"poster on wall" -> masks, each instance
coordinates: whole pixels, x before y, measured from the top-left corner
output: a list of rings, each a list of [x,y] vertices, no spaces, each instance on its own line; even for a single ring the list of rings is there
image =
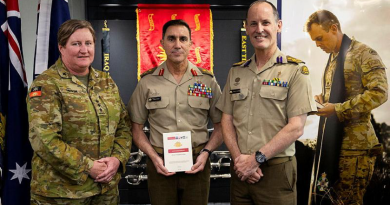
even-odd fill
[[[187,22],[191,30],[191,39],[193,42],[187,59],[197,66],[208,70],[213,71],[213,27],[211,10],[209,4],[138,4],[138,8],[136,9],[137,17],[137,40],[138,62],[138,70],[137,74],[139,80],[142,73],[152,68],[156,67],[166,60],[166,54],[160,43],[162,36],[163,25],[170,20],[181,19]]]

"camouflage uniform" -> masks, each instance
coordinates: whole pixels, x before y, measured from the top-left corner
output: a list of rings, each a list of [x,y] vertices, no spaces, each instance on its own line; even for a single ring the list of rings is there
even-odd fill
[[[345,204],[363,204],[363,195],[372,175],[375,162],[375,157],[369,155],[369,150],[378,144],[378,140],[370,120],[371,120],[371,110],[383,104],[387,99],[387,93],[388,87],[384,64],[378,54],[373,49],[353,39],[345,58],[344,71],[346,98],[345,102],[335,104],[335,108],[338,119],[345,124],[339,164],[340,176],[340,181],[336,185],[336,192]],[[330,94],[333,75],[335,69],[338,56],[336,54],[330,62],[324,73],[323,94],[324,102],[328,102]]]
[[[33,149],[31,191],[32,195],[37,195],[50,198],[60,198],[81,199],[101,194],[108,193],[112,195],[113,190],[118,195],[117,185],[121,177],[121,173],[125,173],[125,165],[130,155],[131,139],[132,141],[129,124],[129,117],[124,105],[121,100],[118,88],[108,73],[101,72],[90,67],[88,88],[67,70],[60,58],[54,65],[36,78],[31,86],[27,100],[29,119],[29,137]],[[94,161],[106,157],[116,157],[121,163],[117,174],[109,184],[97,183],[89,176],[89,171],[92,167]]]

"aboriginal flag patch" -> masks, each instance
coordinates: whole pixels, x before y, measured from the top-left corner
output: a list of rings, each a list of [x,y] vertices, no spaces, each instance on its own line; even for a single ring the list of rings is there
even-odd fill
[[[30,98],[37,97],[41,97],[41,86],[39,86],[31,88],[31,91],[29,95]]]

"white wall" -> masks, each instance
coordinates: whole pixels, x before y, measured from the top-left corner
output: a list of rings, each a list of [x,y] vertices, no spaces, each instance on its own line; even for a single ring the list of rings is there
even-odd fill
[[[35,48],[36,32],[37,16],[38,0],[19,0],[19,7],[21,15],[22,33],[22,41],[24,60],[28,82],[29,86],[32,82],[33,72],[34,56]],[[85,19],[85,0],[68,0],[69,7],[70,13],[71,18],[80,19]]]

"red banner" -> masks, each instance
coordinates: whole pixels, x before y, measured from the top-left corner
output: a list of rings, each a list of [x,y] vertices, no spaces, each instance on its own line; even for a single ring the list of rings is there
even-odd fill
[[[208,70],[213,71],[213,34],[212,15],[208,4],[138,4],[137,15],[137,36],[138,58],[138,79],[140,79],[140,75],[147,70],[157,66],[166,60],[166,54],[160,43],[162,36],[162,29],[164,24],[170,20],[177,19],[181,19],[187,22],[191,29],[191,38],[193,42],[188,58],[191,62],[197,66]]]

